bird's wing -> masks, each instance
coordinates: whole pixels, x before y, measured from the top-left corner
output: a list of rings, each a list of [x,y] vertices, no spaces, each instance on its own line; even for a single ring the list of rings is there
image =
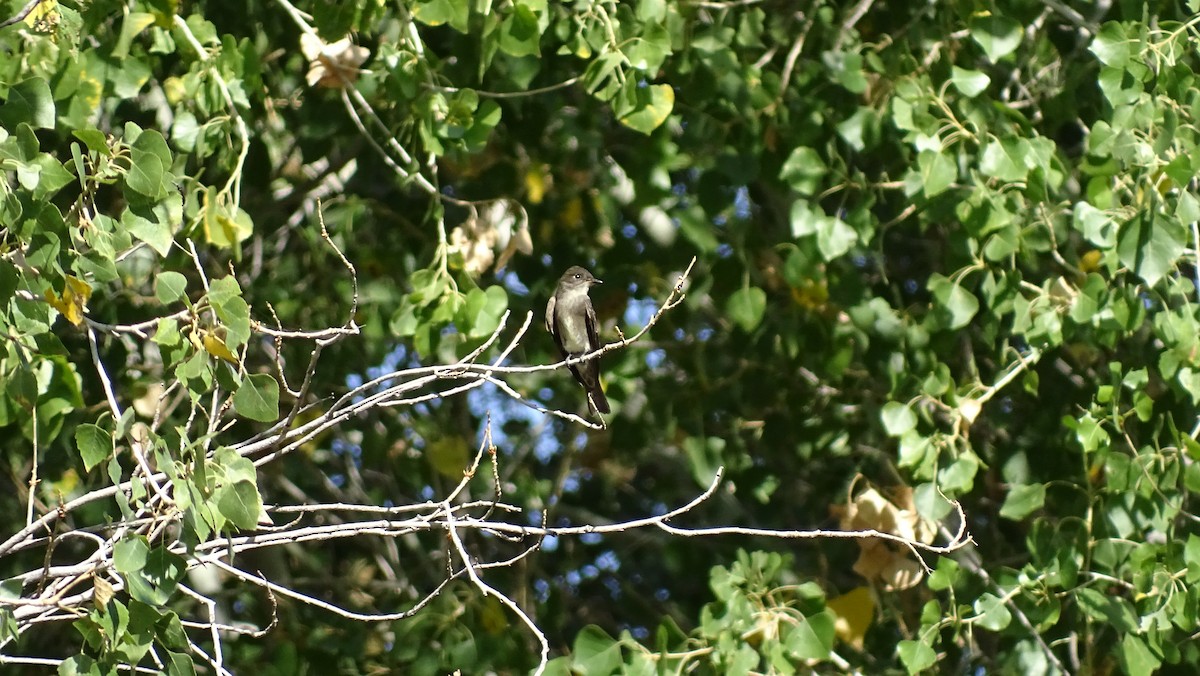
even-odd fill
[[[547,306],[545,320],[546,327],[551,335],[560,354],[565,360],[567,353],[563,346],[562,339],[557,329],[554,312],[556,304],[556,297],[552,295],[549,300]]]
[[[590,347],[589,351],[599,348],[601,345],[598,335],[597,327],[598,325],[597,318],[592,305],[589,300],[586,310],[586,328],[588,336],[588,342]]]

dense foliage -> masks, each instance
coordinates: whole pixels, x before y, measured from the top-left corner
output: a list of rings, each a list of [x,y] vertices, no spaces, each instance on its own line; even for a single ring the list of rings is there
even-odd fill
[[[1164,665],[1199,667],[1200,521],[1200,356],[1198,3],[945,2],[696,0],[230,2],[226,0],[0,0],[0,44],[0,454],[12,483],[0,498],[0,663],[57,665],[61,673],[107,673],[128,663],[173,672],[514,673],[546,666],[551,673],[920,672],[1149,673]],[[608,342],[602,369],[614,415],[598,425],[559,359],[539,317],[559,273],[581,263],[607,283],[592,292]],[[879,530],[895,539],[841,538],[814,530]]]

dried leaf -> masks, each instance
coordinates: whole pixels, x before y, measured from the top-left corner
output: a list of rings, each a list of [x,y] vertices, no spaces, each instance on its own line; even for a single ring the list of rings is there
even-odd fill
[[[309,67],[306,77],[309,86],[319,86],[331,88],[343,88],[355,82],[360,74],[360,67],[370,55],[370,51],[364,47],[353,45],[347,37],[332,43],[324,43],[319,36],[309,33],[301,35],[301,51],[309,61]]]
[[[905,485],[892,489],[893,499],[889,499],[872,487],[858,494],[844,507],[834,508],[842,528],[848,530],[875,530],[896,535],[909,540],[927,543],[933,542],[937,528],[918,514],[914,503],[912,490]],[[908,549],[892,542],[881,540],[860,540],[860,556],[852,568],[861,576],[889,591],[912,588],[923,579],[924,569],[913,559]]]
[[[93,602],[96,608],[103,613],[108,603],[114,597],[114,589],[111,583],[102,577],[96,576],[93,580]]]

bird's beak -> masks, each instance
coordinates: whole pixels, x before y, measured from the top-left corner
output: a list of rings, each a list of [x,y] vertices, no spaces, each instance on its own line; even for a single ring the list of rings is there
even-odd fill
[[[603,280],[602,280],[594,278],[593,279],[592,283],[595,284],[602,284],[604,283]]]

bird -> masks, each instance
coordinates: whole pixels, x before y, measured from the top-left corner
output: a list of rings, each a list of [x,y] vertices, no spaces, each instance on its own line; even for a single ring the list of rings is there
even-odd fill
[[[548,301],[545,320],[547,329],[551,334],[562,358],[577,357],[598,349],[601,345],[598,335],[596,315],[588,294],[591,286],[604,283],[582,267],[573,265],[563,273],[558,282],[555,292]],[[607,414],[611,410],[600,383],[599,358],[594,358],[586,361],[568,365],[572,373],[588,394],[590,403],[600,413]]]

